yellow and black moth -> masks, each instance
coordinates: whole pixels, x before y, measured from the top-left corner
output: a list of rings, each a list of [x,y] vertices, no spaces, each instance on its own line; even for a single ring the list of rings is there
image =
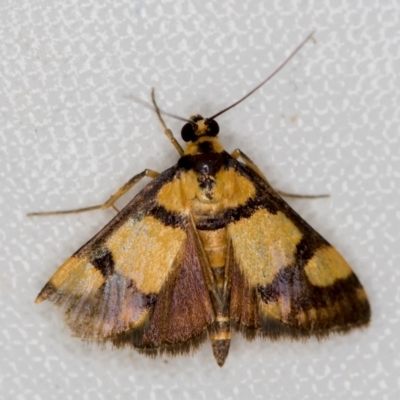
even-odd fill
[[[302,339],[312,336],[322,338],[333,332],[343,333],[369,323],[370,309],[366,294],[358,279],[342,256],[295,212],[270,185],[256,165],[240,149],[228,154],[216,138],[220,128],[214,118],[232,107],[238,102],[209,118],[196,115],[187,120],[180,133],[187,144],[184,151],[165,124],[155,101],[153,91],[153,104],[167,135],[180,154],[179,162],[162,173],[146,170],[135,176],[104,204],[83,209],[55,213],[79,212],[115,206],[114,202],[145,176],[154,178],[110,223],[66,261],[56,272],[38,295],[36,303],[47,299],[65,308],[67,323],[75,336],[85,339],[111,343],[117,346],[131,345],[140,352],[153,356],[165,353],[176,355],[191,352],[209,337],[217,364],[223,366],[229,350],[231,331],[240,331],[248,340],[257,337]],[[277,70],[239,102],[255,91],[284,66],[313,35],[309,35]]]

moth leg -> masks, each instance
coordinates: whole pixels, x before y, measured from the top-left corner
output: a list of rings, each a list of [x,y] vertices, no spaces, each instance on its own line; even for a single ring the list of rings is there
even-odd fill
[[[311,199],[318,198],[326,198],[331,196],[329,194],[313,195],[303,195],[287,193],[280,190],[274,188],[274,191],[278,193],[280,195],[284,197],[297,198]]]
[[[238,159],[239,157],[243,160],[245,164],[255,172],[269,184],[269,182],[261,171],[251,159],[239,149],[235,149],[231,154],[231,155],[234,159]]]
[[[231,156],[236,159],[240,158],[239,157],[243,160],[245,164],[255,172],[269,184],[269,183],[266,178],[261,171],[252,160],[239,149],[237,149],[232,152]],[[315,195],[303,195],[287,193],[283,191],[273,188],[273,190],[283,197],[300,198],[309,199],[320,198],[324,198],[329,197],[329,194]]]
[[[153,87],[151,93],[152,100],[154,107],[160,122],[164,130],[164,134],[165,134],[176,149],[181,157],[182,155],[183,157],[184,151],[180,145],[175,138],[172,132],[167,126],[161,115],[161,114],[155,99],[155,90]]]
[[[157,172],[149,169],[145,169],[144,171],[138,174],[133,177],[112,195],[105,203],[98,205],[83,208],[68,210],[57,211],[43,212],[38,212],[28,213],[27,216],[44,216],[66,214],[73,213],[77,213],[95,210],[102,209],[106,209],[112,207],[115,211],[119,212],[120,211],[113,205],[119,198],[136,185],[139,181],[145,177],[155,178],[160,174]]]

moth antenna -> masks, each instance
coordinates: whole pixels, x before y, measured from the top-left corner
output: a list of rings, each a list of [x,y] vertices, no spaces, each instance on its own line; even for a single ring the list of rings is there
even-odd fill
[[[168,129],[167,125],[166,124],[161,115],[161,111],[158,106],[156,102],[155,95],[155,90],[154,86],[151,90],[151,96],[152,102],[154,106],[154,109],[162,126],[163,126],[164,130]]]
[[[286,59],[277,69],[264,80],[248,93],[243,97],[237,101],[211,117],[206,119],[212,120],[234,107],[243,101],[251,95],[265,84],[277,74],[304,46],[314,35],[315,31],[312,31],[297,47]]]
[[[153,87],[151,91],[151,97],[153,105],[163,129],[165,134],[174,146],[180,155],[181,157],[184,153],[184,151],[180,145],[175,138],[172,132],[167,126],[161,115],[161,111],[158,106],[156,102],[155,95],[155,88]]]
[[[131,95],[127,95],[123,97],[132,100],[151,110],[164,115],[174,118],[181,121],[187,122],[191,122],[190,120],[162,110],[157,106],[154,106],[139,98],[135,96]]]

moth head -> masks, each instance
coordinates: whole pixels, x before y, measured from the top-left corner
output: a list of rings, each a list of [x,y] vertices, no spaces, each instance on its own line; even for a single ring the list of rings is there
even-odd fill
[[[218,135],[219,131],[219,126],[217,122],[213,119],[208,119],[201,116],[197,114],[190,117],[190,122],[187,122],[182,128],[181,133],[182,139],[186,142],[190,141],[194,142],[201,137],[206,136],[214,137]]]

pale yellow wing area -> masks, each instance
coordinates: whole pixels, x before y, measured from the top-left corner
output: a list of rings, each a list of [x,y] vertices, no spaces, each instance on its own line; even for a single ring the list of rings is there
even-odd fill
[[[137,222],[130,220],[120,227],[116,234],[110,236],[105,245],[112,252],[115,265],[115,272],[134,281],[137,289],[143,293],[158,293],[171,271],[172,266],[177,254],[181,247],[186,237],[186,231],[177,227],[166,226],[163,222],[152,216],[148,216],[142,220]]]
[[[250,218],[243,218],[228,225],[228,234],[232,242],[235,260],[245,275],[251,286],[263,285],[271,283],[280,270],[292,264],[295,260],[296,246],[300,242],[302,235],[298,228],[281,212],[273,214],[264,209],[259,209],[252,214]]]

